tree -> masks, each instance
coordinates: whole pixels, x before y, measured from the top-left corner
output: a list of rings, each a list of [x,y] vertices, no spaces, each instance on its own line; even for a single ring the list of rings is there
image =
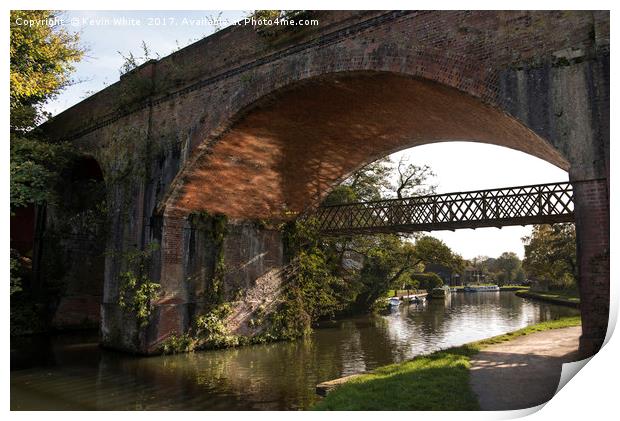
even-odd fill
[[[428,183],[429,178],[436,176],[428,165],[419,166],[409,162],[409,156],[403,155],[396,166],[397,178],[396,182],[392,187],[398,199],[406,197],[434,194],[436,190],[436,186]]]
[[[469,261],[470,265],[477,270],[482,271],[488,270],[488,263],[491,257],[487,256],[480,255],[473,258]]]
[[[42,110],[43,105],[71,82],[70,75],[74,68],[74,64],[82,58],[83,50],[78,46],[78,34],[72,34],[55,24],[59,12],[35,10],[12,10],[10,14],[10,202],[12,214],[17,208],[32,205],[41,205],[53,201],[56,197],[54,188],[61,172],[72,157],[72,149],[65,143],[47,143],[34,128],[47,116]],[[19,271],[19,256],[15,250],[11,252],[11,294],[21,291]]]
[[[454,268],[458,268],[462,263],[460,256],[454,254],[448,246],[440,240],[430,236],[422,236],[414,243],[405,240],[395,235],[380,235],[373,238],[366,244],[366,248],[360,247],[354,251],[364,257],[364,264],[360,273],[360,281],[361,285],[360,292],[356,301],[356,308],[360,311],[370,310],[377,299],[384,296],[387,291],[392,288],[399,288],[404,284],[410,283],[412,279],[412,273],[421,272],[424,266],[432,263]]]
[[[61,171],[71,159],[71,149],[67,143],[47,143],[33,128],[46,116],[41,109],[42,105],[70,83],[70,74],[74,69],[74,64],[82,58],[83,50],[78,46],[78,34],[71,34],[57,25],[48,25],[40,22],[54,22],[58,15],[56,11],[10,11],[10,71],[11,153],[10,169],[11,175],[11,210],[31,204],[41,204],[53,200],[54,194],[53,187]],[[20,24],[24,22],[35,22],[33,25]]]
[[[574,224],[540,225],[534,225],[531,235],[523,238],[525,253],[523,264],[525,271],[529,276],[547,287],[555,289],[567,289],[576,287],[577,279],[576,240]]]
[[[418,263],[428,264],[432,263],[442,265],[451,268],[456,271],[462,266],[462,258],[458,255],[453,253],[451,249],[442,241],[432,236],[422,236],[415,242],[415,256],[418,260]]]
[[[330,242],[324,242],[319,233],[319,224],[315,217],[304,220],[297,220],[286,225],[284,232],[285,253],[291,257],[291,263],[287,276],[290,281],[285,289],[290,299],[298,301],[298,306],[291,311],[301,314],[302,318],[311,323],[322,317],[332,316],[346,305],[349,292],[336,267],[339,262],[334,261],[334,250]]]
[[[430,292],[434,288],[441,287],[443,284],[443,280],[435,273],[429,272],[431,273],[415,273],[411,275],[411,279],[414,286],[415,284],[419,289],[423,289]]]
[[[341,237],[324,241],[322,248],[325,252],[326,259],[334,263],[334,272],[340,276],[347,276],[348,293],[340,295],[350,297],[354,310],[363,312],[370,310],[378,299],[384,296],[388,289],[411,283],[411,273],[423,270],[424,264],[435,263],[457,268],[463,265],[462,257],[455,255],[441,240],[428,236],[418,237],[414,245],[408,236],[378,234],[369,236]],[[428,166],[417,166],[408,162],[408,157],[403,157],[396,165],[387,157],[363,166],[330,192],[322,204],[330,205],[377,200],[393,197],[401,197],[434,192],[435,187],[428,183],[428,179],[434,175]],[[363,263],[357,274],[343,268],[344,257],[348,253],[359,256]]]
[[[338,186],[333,189],[324,201],[323,205],[330,205],[386,199],[394,197],[401,198],[435,193],[436,187],[428,181],[435,176],[429,165],[419,166],[409,162],[409,157],[404,154],[396,165],[388,156],[366,165],[354,172]]]
[[[357,311],[369,311],[377,300],[393,287],[397,287],[403,283],[403,279],[407,272],[415,268],[420,263],[415,254],[415,248],[412,243],[404,241],[395,235],[382,235],[376,237],[376,243],[365,250],[356,251],[364,256],[364,264],[360,272],[358,281],[360,285],[354,306]]]
[[[389,157],[385,157],[364,166],[353,173],[330,193],[323,204],[338,204],[365,201],[379,200],[385,197],[385,192],[391,188],[390,178],[392,169],[392,163]]]
[[[494,271],[497,278],[500,284],[507,284],[512,282],[516,280],[516,276],[521,267],[521,261],[517,255],[513,252],[503,252],[494,262]]]
[[[55,202],[58,197],[54,188],[60,174],[74,156],[74,150],[66,143],[52,144],[38,140],[25,137],[12,137],[10,147],[11,156],[10,169],[10,196],[11,212],[15,211],[19,207],[24,207],[31,204],[38,205]]]
[[[71,82],[69,76],[74,70],[74,64],[82,59],[84,51],[78,46],[79,34],[72,34],[57,25],[44,23],[54,23],[60,14],[55,11],[33,10],[12,10],[10,14],[10,92],[11,130],[23,132],[31,129],[42,120],[43,114],[40,107]],[[25,22],[35,22],[33,25],[22,24]]]
[[[518,269],[518,270],[515,277],[514,282],[517,285],[521,285],[525,284],[526,278],[526,274],[522,266]]]
[[[321,205],[326,206],[337,205],[349,203],[354,203],[359,201],[359,196],[358,192],[354,190],[354,188],[348,185],[339,185],[334,188],[323,201]]]

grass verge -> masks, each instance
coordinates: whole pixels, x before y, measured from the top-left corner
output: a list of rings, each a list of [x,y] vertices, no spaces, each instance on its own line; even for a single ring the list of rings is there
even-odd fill
[[[568,291],[537,292],[529,291],[517,291],[515,294],[520,297],[527,298],[549,302],[554,304],[570,306],[570,307],[579,308],[580,303],[580,299],[577,291]]]
[[[581,325],[580,317],[569,317],[540,323],[506,334],[417,357],[411,360],[378,368],[372,372],[355,378],[332,391],[312,408],[316,410],[479,410],[477,398],[469,386],[469,376],[470,358],[486,346],[508,341],[524,335],[547,330]]]
[[[500,291],[512,291],[529,290],[530,287],[529,286],[519,285],[502,285],[504,286],[500,286]]]
[[[521,285],[501,285],[503,286],[499,286],[501,292],[502,291],[512,291],[529,290],[529,286]],[[456,291],[460,291],[461,292],[464,290],[465,286],[458,286],[454,287],[450,287],[456,289]],[[493,284],[486,284],[480,283],[482,284],[475,284],[478,286],[486,286],[495,285]]]

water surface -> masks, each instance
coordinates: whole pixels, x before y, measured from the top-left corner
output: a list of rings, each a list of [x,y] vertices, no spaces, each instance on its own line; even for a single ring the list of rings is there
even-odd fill
[[[185,410],[287,410],[306,409],[319,399],[313,390],[317,383],[411,358],[420,354],[489,337],[510,331],[538,322],[579,313],[575,309],[521,299],[510,292],[454,293],[450,300],[436,300],[424,305],[404,305],[388,314],[363,316],[321,324],[309,338],[296,341],[179,355],[139,358],[104,350],[99,347],[96,334],[79,334],[11,339],[11,409],[118,410]]]

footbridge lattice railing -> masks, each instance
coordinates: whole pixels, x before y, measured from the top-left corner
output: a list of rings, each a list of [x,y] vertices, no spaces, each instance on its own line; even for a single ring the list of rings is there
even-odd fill
[[[316,214],[322,233],[329,235],[363,234],[447,230],[463,228],[498,227],[504,226],[569,222],[574,221],[573,187],[567,182],[544,184],[424,196],[320,207]]]

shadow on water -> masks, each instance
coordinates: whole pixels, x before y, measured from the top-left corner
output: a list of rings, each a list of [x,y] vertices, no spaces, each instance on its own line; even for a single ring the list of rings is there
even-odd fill
[[[139,358],[103,350],[97,344],[97,334],[71,334],[48,337],[14,338],[11,342],[11,409],[145,409],[149,410],[170,409],[218,410],[249,409],[291,410],[309,408],[318,398],[314,392],[315,385],[320,382],[410,358],[420,354],[489,337],[549,319],[578,314],[574,309],[520,299],[510,292],[455,294],[448,300],[430,301],[424,305],[402,305],[395,311],[385,315],[367,315],[327,323],[307,338],[293,342],[268,344],[240,348],[170,356]]]

